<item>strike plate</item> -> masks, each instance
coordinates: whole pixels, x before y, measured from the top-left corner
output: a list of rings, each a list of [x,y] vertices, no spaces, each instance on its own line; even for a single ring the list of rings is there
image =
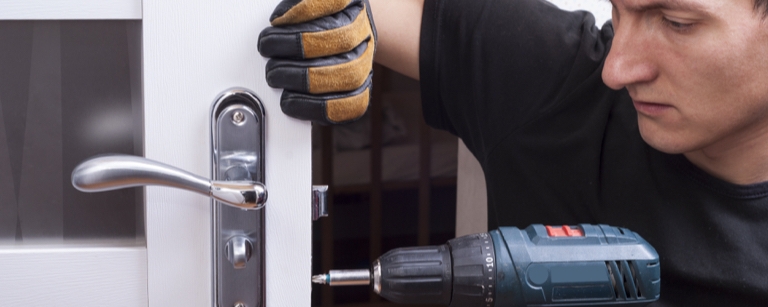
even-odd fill
[[[224,205],[217,201],[213,201],[213,270],[215,307],[260,307],[265,305],[265,207],[252,210],[245,210]],[[212,179],[229,181],[244,180],[265,183],[264,145],[265,115],[263,106],[254,94],[244,89],[230,89],[221,94],[213,104],[211,113],[212,159]]]

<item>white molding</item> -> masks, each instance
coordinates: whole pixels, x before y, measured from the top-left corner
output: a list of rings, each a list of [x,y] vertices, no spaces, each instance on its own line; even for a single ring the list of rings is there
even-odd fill
[[[147,306],[147,267],[146,248],[142,246],[104,247],[70,247],[59,245],[49,245],[38,247],[23,247],[8,246],[0,247],[0,306],[49,306],[70,307],[93,306]]]
[[[118,19],[142,19],[142,0],[0,0],[0,20],[95,20]]]

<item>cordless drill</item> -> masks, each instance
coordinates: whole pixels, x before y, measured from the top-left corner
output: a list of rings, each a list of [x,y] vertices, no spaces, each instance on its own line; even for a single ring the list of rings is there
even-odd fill
[[[468,307],[547,306],[579,306],[600,305],[643,306],[658,299],[660,292],[660,273],[659,258],[655,249],[636,233],[624,228],[603,225],[549,226],[534,224],[522,230],[515,227],[503,227],[488,233],[473,234],[453,239],[442,245],[400,248],[389,251],[373,262],[371,269],[355,270],[333,270],[325,274],[313,276],[313,282],[335,286],[372,284],[374,292],[392,302],[407,304],[433,304]]]

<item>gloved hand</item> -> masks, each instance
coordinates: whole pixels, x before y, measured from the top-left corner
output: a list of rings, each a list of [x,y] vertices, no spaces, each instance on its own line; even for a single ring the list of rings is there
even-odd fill
[[[322,124],[334,124],[352,121],[362,116],[367,109],[370,99],[373,58],[376,40],[376,33],[367,0],[283,0],[277,7],[270,18],[272,26],[262,31],[259,37],[258,48],[262,56],[271,57],[266,67],[266,78],[269,85],[286,89],[281,98],[281,110],[289,116]]]

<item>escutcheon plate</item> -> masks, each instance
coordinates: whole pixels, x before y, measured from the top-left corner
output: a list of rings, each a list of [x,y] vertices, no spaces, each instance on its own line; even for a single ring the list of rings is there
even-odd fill
[[[213,200],[213,269],[215,306],[224,307],[242,306],[247,307],[261,307],[265,305],[265,206],[252,210],[245,210],[224,205]],[[212,107],[211,116],[212,158],[212,180],[245,180],[265,183],[264,145],[265,115],[263,106],[254,93],[241,88],[234,88],[224,92],[217,98]]]

